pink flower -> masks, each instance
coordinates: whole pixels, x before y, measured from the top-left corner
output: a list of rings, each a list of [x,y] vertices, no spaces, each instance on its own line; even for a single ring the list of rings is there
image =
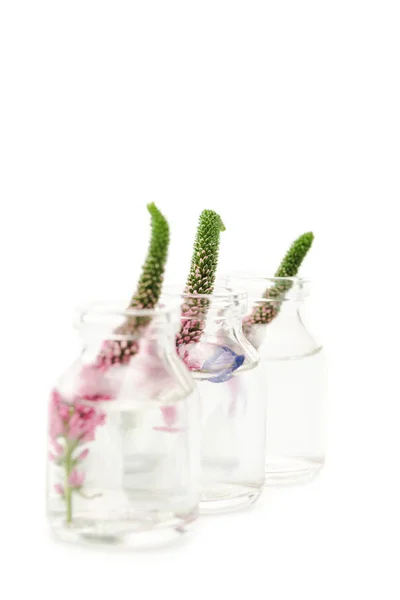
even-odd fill
[[[67,402],[56,389],[52,391],[49,414],[49,426],[51,442],[51,451],[48,458],[58,465],[64,465],[67,475],[72,451],[87,442],[94,440],[96,428],[105,423],[106,415],[92,406],[85,405],[79,402]],[[68,495],[66,495],[64,487],[60,484],[53,485],[55,490],[70,506],[71,498],[70,492],[79,490],[84,483],[85,473],[74,468],[68,477]],[[83,461],[88,455],[89,449],[85,448],[72,460],[75,465]]]
[[[144,392],[147,397],[157,397],[163,390],[174,386],[174,382],[169,367],[159,355],[159,350],[153,340],[145,336],[141,340],[139,353],[135,356],[133,369],[129,369],[128,374],[124,381],[123,385],[132,385],[137,389],[139,393]]]
[[[64,496],[64,487],[60,484],[55,484],[54,487],[55,491],[62,496]]]
[[[169,433],[179,433],[185,431],[185,428],[181,427],[160,426],[156,426],[152,428],[154,429],[152,430],[157,431]]]
[[[75,468],[71,473],[69,477],[69,485],[75,489],[80,488],[83,484],[85,477],[85,473],[83,472],[78,472]]]
[[[60,457],[61,459],[64,453],[64,449],[56,440],[52,440],[53,449],[55,453],[53,455],[53,452],[49,452],[49,459],[55,462],[59,461]]]
[[[97,365],[85,365],[82,369],[80,376],[80,386],[78,390],[78,398],[94,401],[103,401],[112,400],[114,396],[114,390],[113,390],[105,372],[100,369]]]
[[[177,418],[177,411],[175,406],[166,406],[161,408],[161,411],[163,416],[164,422],[165,422],[167,426],[171,426],[176,422]]]
[[[87,394],[83,397],[85,400],[92,401],[106,401],[111,400],[114,398],[110,395],[105,395],[97,394],[89,395],[91,394]]]
[[[67,435],[68,440],[76,440],[82,443],[95,440],[95,431],[97,427],[104,424],[105,420],[105,414],[98,411],[91,407],[78,404],[74,404],[74,411],[70,419]]]
[[[58,442],[58,438],[62,437],[68,440],[77,441],[81,444],[94,440],[96,427],[105,424],[105,414],[92,407],[77,403],[70,404],[64,401],[58,391],[54,390],[50,404],[49,424],[50,436],[54,450],[59,457],[64,453],[64,447]]]
[[[222,339],[222,343],[217,344],[209,342],[204,342],[190,343],[178,346],[178,354],[186,365],[192,371],[201,372],[208,375],[207,380],[212,382],[219,383],[229,380],[235,370],[242,366],[245,356],[238,354]],[[227,342],[232,344],[231,340],[227,338]]]
[[[85,449],[77,456],[76,461],[80,462],[85,459],[88,455],[89,453],[89,449]]]
[[[196,371],[201,369],[203,362],[203,357],[199,351],[198,346],[194,344],[190,343],[191,344],[184,344],[178,348],[178,354],[183,361],[190,370]]]
[[[139,346],[136,341],[125,341],[107,340],[103,342],[102,348],[98,356],[97,356],[95,368],[100,372],[105,372],[111,365],[120,363],[125,364],[138,352]]]
[[[176,406],[166,406],[161,408],[162,415],[165,425],[161,426],[155,426],[153,429],[156,431],[160,431],[172,433],[176,433],[184,431],[184,428],[174,426],[176,422],[178,417],[177,410]]]
[[[60,394],[57,390],[53,390],[51,397],[49,413],[49,423],[50,435],[53,440],[60,436],[64,435],[65,431],[66,424],[69,414],[69,408],[63,401]]]
[[[55,452],[58,457],[62,456],[64,452],[64,448],[56,439],[52,439],[52,443],[54,452]]]

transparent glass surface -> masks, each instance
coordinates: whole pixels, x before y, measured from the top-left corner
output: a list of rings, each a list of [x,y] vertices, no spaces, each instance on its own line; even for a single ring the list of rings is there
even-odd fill
[[[96,543],[137,548],[161,545],[171,542],[189,530],[198,513],[200,456],[200,440],[199,404],[192,377],[176,353],[175,336],[179,321],[179,311],[163,308],[149,311],[118,311],[113,307],[96,305],[82,312],[78,324],[84,340],[84,348],[80,357],[60,378],[52,391],[49,410],[48,516],[53,533],[62,540],[85,543]],[[146,328],[140,336],[129,325],[136,317]]]
[[[296,278],[265,278],[243,274],[226,277],[226,282],[245,288],[249,296],[249,309],[244,321],[244,333],[260,354],[260,376],[263,381],[263,395],[267,397],[266,484],[288,484],[306,481],[313,478],[325,464],[325,410],[326,388],[326,365],[322,347],[308,330],[304,320],[305,307],[310,288],[309,282]],[[274,315],[268,324],[258,323],[267,315]]]
[[[259,497],[265,480],[265,401],[261,394],[259,377],[256,368],[236,373],[229,381],[217,384],[203,380],[198,380],[198,386],[201,404],[202,426],[202,468],[200,509],[202,514],[211,514],[241,509],[251,504]]]
[[[181,332],[177,338],[179,355],[190,369],[196,381],[200,399],[201,421],[201,477],[200,514],[212,514],[245,508],[257,499],[264,485],[265,473],[265,421],[266,403],[260,388],[260,377],[256,367],[259,360],[257,353],[244,336],[242,330],[242,319],[246,311],[247,301],[246,294],[226,287],[216,287],[213,294],[205,296],[180,294],[179,288],[166,286],[165,291],[167,296],[179,294],[183,309]],[[198,338],[192,342],[193,331]]]

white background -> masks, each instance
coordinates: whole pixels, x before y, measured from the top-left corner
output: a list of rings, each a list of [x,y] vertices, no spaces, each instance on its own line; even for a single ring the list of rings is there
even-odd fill
[[[310,600],[371,598],[399,599],[399,514],[399,263],[398,228],[400,136],[400,23],[398,2],[385,0],[180,1],[1,0],[0,7],[0,67],[1,327],[0,500],[2,560],[0,598],[90,599],[171,597],[218,598],[255,596],[275,600]],[[219,211],[227,227],[221,242],[220,271],[249,268],[272,272],[294,237],[312,229],[317,239],[302,272],[317,282],[321,301],[314,313],[330,360],[328,460],[322,476],[311,485],[266,491],[259,503],[246,513],[200,520],[196,537],[179,547],[143,555],[89,551],[53,543],[47,534],[44,512],[46,406],[50,385],[79,350],[70,324],[73,307],[87,299],[129,298],[146,251],[150,222],[144,205],[154,200],[170,219],[172,233],[168,278],[184,282],[198,215],[204,207]]]

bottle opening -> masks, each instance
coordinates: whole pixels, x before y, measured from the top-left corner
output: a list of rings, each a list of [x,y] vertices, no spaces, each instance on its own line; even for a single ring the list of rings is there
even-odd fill
[[[162,299],[173,300],[180,302],[181,316],[182,319],[190,318],[200,320],[216,317],[221,318],[228,318],[245,314],[247,307],[247,302],[248,296],[245,290],[228,286],[216,285],[212,294],[198,294],[194,292],[189,293],[182,290],[182,286],[172,285],[166,285],[163,291]]]
[[[126,308],[122,302],[103,302],[93,303],[77,309],[74,323],[76,328],[85,332],[109,339],[121,340],[126,339],[136,339],[140,334],[140,330],[147,326],[150,330],[158,330],[162,328],[172,328],[176,330],[179,325],[180,317],[180,303],[171,301],[167,302],[161,302],[154,309],[131,307]]]
[[[268,303],[273,304],[277,302],[300,301],[304,299],[309,295],[310,289],[310,280],[298,277],[266,277],[256,274],[239,272],[230,274],[223,277],[223,281],[228,285],[237,285],[246,290],[250,303]]]

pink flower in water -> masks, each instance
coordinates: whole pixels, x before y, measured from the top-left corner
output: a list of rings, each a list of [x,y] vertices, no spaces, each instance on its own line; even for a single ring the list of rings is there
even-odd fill
[[[63,402],[61,396],[57,390],[53,390],[51,397],[49,415],[49,425],[50,435],[53,440],[65,434],[67,424],[69,417],[69,406]]]
[[[51,461],[56,461],[63,456],[64,452],[64,447],[56,440],[58,439],[52,439],[52,443],[54,454],[53,453],[49,453],[49,457]]]
[[[83,484],[85,478],[85,474],[84,472],[80,472],[75,469],[70,474],[68,482],[71,487],[76,489],[81,487]]]
[[[97,427],[105,423],[105,414],[91,406],[89,406],[79,403],[70,403],[64,400],[57,390],[53,390],[50,404],[49,425],[52,450],[49,454],[50,460],[60,465],[71,455],[72,449],[80,446],[95,439],[95,432]],[[71,474],[73,483],[69,482],[72,487],[78,487],[82,485],[84,477],[83,473],[72,472]],[[89,449],[85,448],[78,455],[75,459],[76,463],[83,461],[89,455]],[[56,488],[59,494],[65,496],[63,486]]]
[[[177,418],[177,414],[176,407],[172,406],[166,406],[161,408],[161,411],[163,415],[164,421],[165,422],[167,426],[171,426],[176,422]]]
[[[190,370],[195,371],[201,370],[203,362],[203,357],[199,348],[197,344],[191,343],[188,344],[184,343],[178,347],[178,354],[183,361]],[[184,342],[184,340],[181,341]]]
[[[84,450],[77,456],[76,461],[79,462],[83,461],[88,455],[89,453],[89,449],[85,448],[87,449]]]
[[[62,458],[64,453],[64,449],[56,440],[52,440],[52,442],[54,453],[53,452],[49,452],[49,459],[54,462],[59,462]]]
[[[54,487],[55,491],[62,496],[64,496],[64,487],[60,484],[55,484]]]
[[[52,448],[49,457],[56,465],[64,468],[65,487],[59,483],[54,485],[54,490],[62,497],[66,504],[67,521],[72,522],[72,492],[77,492],[82,488],[85,478],[85,473],[72,467],[81,463],[89,454],[88,447],[79,452],[80,446],[95,439],[96,428],[105,423],[106,415],[95,407],[84,404],[80,401],[80,397],[74,401],[67,401],[57,390],[53,390],[51,397],[49,415],[49,430]]]
[[[165,389],[174,388],[175,382],[169,364],[160,353],[158,346],[154,342],[154,340],[144,337],[141,341],[140,350],[133,360],[133,369],[127,369],[127,374],[122,385],[136,389],[138,394],[145,394],[147,398],[153,398],[157,399]]]
[[[228,381],[233,375],[234,371],[241,367],[246,357],[237,353],[225,343],[219,344],[199,341],[201,342],[195,343],[183,344],[178,347],[178,354],[186,365],[191,371],[200,372],[208,375],[207,380],[211,382],[218,383]]]
[[[53,390],[50,404],[49,425],[50,435],[54,450],[59,457],[66,451],[63,446],[59,443],[58,438],[76,441],[80,444],[93,440],[96,428],[105,423],[105,414],[93,407],[78,403],[69,403],[62,399],[58,391]]]
[[[95,437],[95,431],[97,427],[104,424],[105,420],[105,414],[89,406],[78,404],[73,405],[73,411],[68,426],[68,430],[66,435],[68,440],[74,440],[83,443],[93,441]]]
[[[78,398],[93,401],[106,401],[114,399],[114,391],[108,378],[106,373],[103,370],[99,369],[97,365],[90,364],[83,367],[80,374],[80,385],[78,389]]]
[[[153,427],[154,431],[160,431],[172,433],[176,433],[184,431],[185,428],[174,426],[178,419],[178,412],[176,406],[170,405],[172,406],[165,406],[161,407],[161,411],[165,425]]]

